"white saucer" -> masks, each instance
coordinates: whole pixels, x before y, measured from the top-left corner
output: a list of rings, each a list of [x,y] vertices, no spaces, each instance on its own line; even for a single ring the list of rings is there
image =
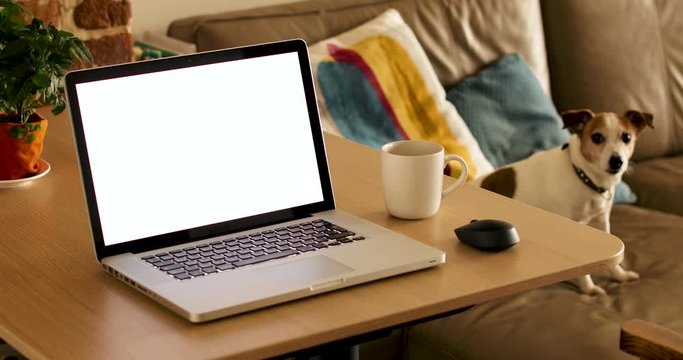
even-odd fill
[[[38,173],[32,176],[26,178],[11,180],[0,180],[0,188],[8,188],[21,186],[29,183],[34,180],[38,179],[46,175],[52,169],[49,163],[42,159],[39,159],[39,169]]]

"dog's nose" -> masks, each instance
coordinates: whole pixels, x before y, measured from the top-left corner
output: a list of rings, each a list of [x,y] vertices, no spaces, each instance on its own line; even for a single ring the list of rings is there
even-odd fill
[[[623,160],[618,156],[611,156],[609,160],[609,165],[610,169],[615,171],[620,170],[623,164]]]

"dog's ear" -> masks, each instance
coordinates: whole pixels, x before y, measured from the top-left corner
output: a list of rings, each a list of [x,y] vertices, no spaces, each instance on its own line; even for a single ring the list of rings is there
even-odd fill
[[[587,109],[582,109],[580,110],[570,110],[566,111],[561,114],[562,120],[563,120],[564,128],[568,129],[571,134],[576,134],[581,132],[588,121],[594,117],[594,113]]]
[[[647,126],[654,128],[653,123],[653,114],[632,110],[628,110],[624,115],[636,128],[637,132],[639,133]]]

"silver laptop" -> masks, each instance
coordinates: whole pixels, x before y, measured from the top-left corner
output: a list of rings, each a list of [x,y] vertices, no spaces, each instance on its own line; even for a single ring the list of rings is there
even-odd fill
[[[202,322],[444,263],[445,253],[347,213],[336,210],[306,45],[302,40],[295,40],[70,72],[65,81],[97,260],[109,273],[192,322]]]

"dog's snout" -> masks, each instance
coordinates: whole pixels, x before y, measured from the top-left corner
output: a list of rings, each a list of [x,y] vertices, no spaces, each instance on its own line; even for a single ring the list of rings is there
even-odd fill
[[[619,156],[611,156],[609,160],[609,164],[610,170],[614,170],[615,171],[620,170],[624,163],[621,157]]]

